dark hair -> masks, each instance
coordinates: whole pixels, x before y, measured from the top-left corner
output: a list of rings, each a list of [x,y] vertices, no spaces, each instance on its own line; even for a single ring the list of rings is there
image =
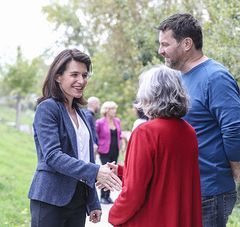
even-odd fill
[[[149,120],[149,119],[144,113],[142,108],[138,108],[135,106],[139,103],[137,102],[139,101],[135,100],[134,99],[133,106],[136,110],[137,117],[140,119],[142,119]]]
[[[178,13],[169,17],[160,23],[161,24],[155,28],[160,31],[172,30],[173,34],[173,37],[179,42],[183,39],[189,37],[192,39],[196,49],[202,49],[203,43],[202,29],[197,19],[194,18],[191,14],[187,13]]]
[[[87,66],[87,71],[90,72],[92,71],[92,66],[90,57],[86,54],[82,52],[77,49],[66,49],[64,50],[58,54],[52,63],[49,69],[45,80],[43,85],[42,92],[42,97],[41,97],[37,100],[37,104],[49,98],[52,98],[59,101],[63,102],[67,102],[67,100],[64,94],[61,90],[56,80],[58,75],[62,75],[66,69],[67,68],[67,64],[73,60],[79,62],[83,63]],[[87,104],[86,100],[82,97],[80,98],[74,98],[73,101],[73,105],[83,105]]]
[[[146,116],[141,108],[136,108],[137,115],[139,119],[143,119],[147,120],[150,119]]]

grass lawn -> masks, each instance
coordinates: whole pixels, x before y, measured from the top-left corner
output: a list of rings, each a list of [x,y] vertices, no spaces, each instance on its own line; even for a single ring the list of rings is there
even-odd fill
[[[7,226],[12,227],[29,226],[29,201],[27,197],[28,190],[36,164],[36,156],[32,136],[22,133],[18,132],[16,129],[0,124],[0,134],[1,136],[0,143],[0,196],[1,200],[0,205],[0,227]]]

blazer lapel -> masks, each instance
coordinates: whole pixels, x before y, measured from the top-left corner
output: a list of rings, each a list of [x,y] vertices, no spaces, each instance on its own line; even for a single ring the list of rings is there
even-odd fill
[[[60,109],[62,113],[64,124],[66,128],[67,132],[69,136],[70,141],[72,146],[73,152],[75,153],[76,157],[78,157],[77,146],[76,135],[75,130],[72,124],[72,122],[68,113],[63,103],[59,102]]]

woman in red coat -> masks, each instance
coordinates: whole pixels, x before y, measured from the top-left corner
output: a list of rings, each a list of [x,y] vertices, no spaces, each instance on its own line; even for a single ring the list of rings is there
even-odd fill
[[[109,217],[109,222],[115,226],[128,227],[202,227],[201,214],[201,204],[200,181],[198,162],[198,148],[196,135],[194,130],[188,123],[181,119],[188,110],[188,98],[175,71],[165,66],[158,66],[142,74],[140,78],[140,86],[137,96],[138,102],[137,107],[142,108],[144,112],[150,119],[148,122],[142,124],[135,129],[132,134],[128,145],[122,177],[123,181],[122,191],[110,210]],[[122,168],[118,167],[118,173],[122,172]],[[116,171],[116,166],[109,164]]]

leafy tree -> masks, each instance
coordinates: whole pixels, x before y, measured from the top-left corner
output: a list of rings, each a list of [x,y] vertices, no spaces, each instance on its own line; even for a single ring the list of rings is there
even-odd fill
[[[40,89],[37,87],[40,76],[39,78],[39,65],[42,64],[42,60],[39,58],[34,59],[30,62],[25,59],[22,55],[21,47],[17,47],[17,56],[16,60],[13,64],[9,65],[11,64],[6,65],[4,74],[3,75],[4,77],[2,82],[5,93],[6,94],[8,94],[13,97],[16,101],[16,120],[15,124],[18,129],[20,125],[20,121],[21,109],[22,102],[29,94],[33,93],[37,93],[35,92]]]
[[[203,2],[205,6],[204,14],[202,16],[204,23],[204,45],[205,53],[210,57],[214,58],[225,65],[238,80],[240,79],[240,54],[239,50],[240,46],[240,0],[231,1],[227,0],[214,0],[210,1],[204,0]]]
[[[66,46],[72,45],[79,46],[79,48],[89,52],[91,56],[96,49],[97,45],[96,40],[91,33],[92,33],[91,20],[84,12],[84,10],[82,10],[86,8],[86,1],[71,0],[68,4],[61,4],[58,2],[54,2],[51,4],[43,7],[43,12],[47,15],[47,19],[55,25],[55,30],[62,32],[62,40],[58,40],[57,42]]]
[[[153,63],[156,58],[155,37],[149,32],[142,36],[147,26],[149,31],[155,33],[153,26],[154,20],[148,16],[149,12],[149,1],[145,0],[139,1],[98,1],[86,0],[80,1],[70,0],[67,5],[61,5],[56,3],[44,7],[43,10],[48,15],[48,19],[56,24],[56,29],[65,29],[65,35],[68,31],[72,32],[69,39],[66,37],[64,41],[65,45],[70,45],[80,43],[78,46],[84,45],[86,51],[88,51],[92,56],[94,68],[94,76],[89,82],[87,94],[99,96],[102,101],[109,100],[113,100],[118,103],[121,118],[127,119],[130,115],[133,120],[134,114],[131,110],[132,108],[132,103],[135,98],[136,91],[138,84],[138,75],[143,67]],[[63,23],[63,14],[72,15],[72,19],[65,19]],[[129,129],[133,126],[127,122],[125,126]],[[82,21],[82,17],[86,21],[87,27]],[[68,13],[65,13],[66,9],[70,9]]]
[[[70,0],[64,5],[54,3],[44,7],[43,11],[48,15],[48,19],[56,25],[56,29],[65,31],[66,36],[63,41],[66,46],[77,45],[92,56],[94,68],[94,75],[89,82],[87,95],[92,95],[99,96],[102,101],[109,100],[115,100],[119,105],[119,109],[120,117],[125,120],[124,125],[125,129],[130,129],[132,120],[135,116],[132,112],[132,102],[135,98],[136,91],[138,86],[138,76],[145,68],[157,63],[161,63],[162,59],[157,55],[158,43],[158,32],[154,30],[154,26],[171,14],[178,12],[189,12],[196,16],[201,22],[203,26],[204,36],[204,51],[207,56],[214,58],[227,66],[237,79],[240,74],[239,54],[240,38],[239,40],[240,25],[239,14],[240,0],[233,1],[219,0],[163,0],[159,1],[151,0],[104,0],[100,1],[88,0]]]

